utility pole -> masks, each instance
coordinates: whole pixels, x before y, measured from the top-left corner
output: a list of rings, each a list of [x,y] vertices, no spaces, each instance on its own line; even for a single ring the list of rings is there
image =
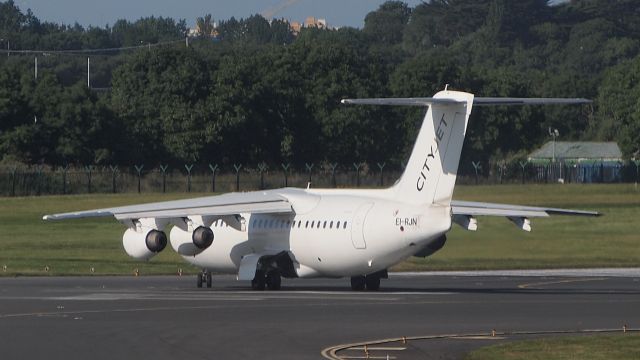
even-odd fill
[[[36,81],[38,78],[38,59],[36,55],[35,59],[34,68],[34,77]]]
[[[88,56],[87,61],[87,86],[90,90],[91,87],[90,82],[90,59]]]

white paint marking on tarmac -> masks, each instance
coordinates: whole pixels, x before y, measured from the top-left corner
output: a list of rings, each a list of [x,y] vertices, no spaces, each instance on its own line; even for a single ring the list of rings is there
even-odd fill
[[[350,301],[354,300],[363,301],[379,301],[388,302],[401,300],[397,295],[451,295],[457,293],[451,292],[432,292],[424,291],[408,292],[404,291],[396,292],[391,291],[389,292],[368,293],[325,291],[281,291],[270,293],[257,293],[252,291],[214,292],[202,293],[177,293],[173,294],[149,292],[139,292],[95,293],[48,297],[37,299],[45,299],[67,301],[106,301],[129,300],[145,300],[202,301],[260,301],[276,299],[291,300],[307,299],[316,300],[337,300]]]
[[[440,271],[418,272],[405,272],[389,273],[389,277],[416,276],[448,276],[471,277],[498,277],[502,276],[525,277],[546,277],[555,276],[578,277],[612,277],[633,278],[640,277],[640,268],[594,268],[592,269],[553,269],[531,270],[497,270],[475,271]]]
[[[381,346],[369,346],[365,349],[364,345],[360,347],[354,347],[346,349],[344,350],[346,351],[351,350],[362,351],[366,350],[371,351],[403,351],[407,349],[407,347],[395,347],[387,346],[389,347]]]
[[[564,284],[569,283],[586,282],[599,281],[606,280],[606,278],[588,278],[580,278],[570,279],[551,281],[540,282],[521,284],[517,287],[521,289],[532,288],[537,288],[546,286],[551,285]]]

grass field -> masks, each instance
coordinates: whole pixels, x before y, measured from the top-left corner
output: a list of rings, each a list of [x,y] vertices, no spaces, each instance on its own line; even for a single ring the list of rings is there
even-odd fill
[[[546,360],[550,359],[557,360],[625,360],[640,359],[640,334],[625,334],[621,335],[567,337],[557,337],[545,339],[521,341],[486,347],[475,351],[467,355],[466,360]]]
[[[598,218],[570,217],[556,217],[532,220],[533,231],[529,233],[521,231],[504,218],[479,218],[478,232],[468,232],[455,225],[444,248],[433,256],[426,259],[413,258],[395,267],[394,270],[481,269],[591,267],[629,267],[640,266],[640,236],[635,222],[640,214],[640,191],[632,184],[615,185],[547,185],[461,186],[456,188],[455,199],[584,209],[601,211],[606,215]],[[121,242],[124,227],[112,218],[89,219],[54,222],[41,221],[43,214],[191,197],[203,194],[96,194],[18,198],[0,198],[0,276],[31,275],[92,275],[91,268],[98,274],[132,274],[136,268],[143,274],[174,274],[181,268],[186,274],[199,271],[183,261],[169,248],[148,262],[135,261],[125,254]]]

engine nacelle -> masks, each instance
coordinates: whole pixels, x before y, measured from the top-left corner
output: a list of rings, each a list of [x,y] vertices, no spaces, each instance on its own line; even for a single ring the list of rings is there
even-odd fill
[[[125,250],[128,255],[138,260],[148,260],[164,249],[167,244],[167,237],[165,233],[155,229],[140,229],[140,232],[130,228],[125,231],[123,238],[123,245]]]
[[[419,257],[427,257],[433,254],[438,251],[445,245],[446,241],[446,237],[447,236],[443,235],[433,240],[412,256]]]
[[[175,251],[181,255],[186,256],[193,256],[199,254],[210,246],[215,238],[213,232],[209,227],[203,226],[199,226],[193,231],[186,231],[175,225],[170,232],[170,242]]]

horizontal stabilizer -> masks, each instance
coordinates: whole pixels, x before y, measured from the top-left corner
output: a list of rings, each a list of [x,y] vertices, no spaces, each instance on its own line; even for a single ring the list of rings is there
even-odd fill
[[[370,98],[368,99],[343,99],[340,103],[350,105],[386,105],[409,106],[429,106],[434,104],[447,105],[466,104],[466,102],[464,101],[447,98]]]
[[[523,98],[475,97],[473,100],[473,106],[528,105],[562,105],[591,104],[591,100],[580,98]],[[350,105],[384,105],[407,106],[416,106],[449,105],[463,104],[466,102],[450,98],[368,98],[366,99],[343,99],[340,103]]]
[[[511,98],[489,97],[474,97],[474,106],[486,106],[509,105],[564,105],[587,104],[593,103],[592,101],[584,98]]]

